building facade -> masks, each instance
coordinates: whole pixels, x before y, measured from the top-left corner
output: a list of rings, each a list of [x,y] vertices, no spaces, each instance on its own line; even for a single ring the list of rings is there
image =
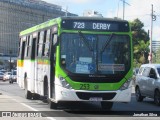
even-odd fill
[[[155,50],[155,52],[160,49],[160,41],[154,41],[153,39],[152,44],[152,48],[154,52]]]
[[[0,0],[0,55],[3,56],[12,56],[16,57],[18,52],[19,36],[19,32],[28,28],[46,21],[50,19],[52,19],[56,17],[65,16],[66,14],[63,10],[62,12],[62,7],[60,6],[44,2],[45,1],[37,0]],[[70,16],[76,16],[75,14],[67,13]]]

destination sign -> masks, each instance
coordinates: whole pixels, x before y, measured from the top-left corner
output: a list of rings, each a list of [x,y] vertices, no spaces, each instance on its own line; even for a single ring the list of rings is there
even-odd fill
[[[62,23],[62,28],[66,29],[79,30],[87,30],[100,31],[104,31],[119,32],[128,32],[129,30],[129,26],[127,22],[122,22],[108,21],[94,20],[88,21],[90,20],[63,20]]]

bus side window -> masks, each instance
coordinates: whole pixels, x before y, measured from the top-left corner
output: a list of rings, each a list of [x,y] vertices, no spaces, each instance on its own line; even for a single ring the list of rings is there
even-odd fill
[[[40,33],[38,47],[38,57],[41,57],[42,55],[43,45],[44,35],[44,31],[41,31]]]
[[[57,39],[58,35],[57,34],[53,34],[52,43],[53,41],[53,54],[52,52],[53,56],[54,62],[56,58],[56,47],[58,43],[58,39],[57,41],[58,37]]]
[[[32,42],[32,38],[33,38],[31,34],[29,38],[28,49],[28,57],[32,56],[31,55],[32,49],[31,50]]]
[[[24,58],[25,53],[26,41],[26,37],[22,37],[21,40],[19,51],[19,56],[22,61]]]
[[[51,36],[50,34],[51,38],[51,39],[50,43],[51,41],[50,47],[50,51],[49,49],[50,53],[49,54],[51,61],[55,62],[56,54],[56,47],[58,43],[58,35],[57,34],[58,30],[58,26],[56,25],[52,27],[51,32]]]
[[[22,42],[22,38],[20,38],[19,42],[18,55],[19,59],[21,55],[21,48]]]
[[[28,50],[27,51],[28,47],[28,37],[27,37],[25,46],[25,50],[24,57],[27,57],[28,52],[27,54]]]
[[[50,40],[50,30],[51,29],[47,30],[46,35],[44,42],[44,54],[43,55],[47,57],[49,56],[49,52]]]
[[[36,56],[35,57],[36,53],[36,38],[33,38],[32,42],[31,55],[31,59],[34,60]]]
[[[23,41],[22,45],[21,49],[22,47],[21,56],[21,60],[23,60],[24,59],[25,47],[26,42],[24,41]]]
[[[38,32],[37,44],[35,45],[37,46],[36,51],[36,56],[38,56],[39,44],[40,32]]]
[[[25,51],[25,57],[29,57],[30,56],[31,48],[32,39],[32,35],[28,36],[27,39],[26,45],[25,48],[26,46]]]

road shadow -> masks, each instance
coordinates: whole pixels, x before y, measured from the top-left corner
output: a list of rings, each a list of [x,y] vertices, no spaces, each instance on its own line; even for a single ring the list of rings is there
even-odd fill
[[[79,110],[77,111],[81,110],[80,111],[86,110],[89,111],[96,110],[96,111],[101,109],[101,107],[100,102],[82,102],[76,101],[78,102],[73,101],[71,102],[61,102],[57,105],[59,106],[58,109],[62,109],[67,111],[68,110],[75,111]]]

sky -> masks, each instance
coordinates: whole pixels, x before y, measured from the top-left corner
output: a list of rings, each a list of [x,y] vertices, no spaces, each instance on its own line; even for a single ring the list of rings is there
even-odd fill
[[[116,17],[123,18],[123,0],[42,0],[44,1],[58,5],[62,6],[62,9],[66,10],[66,9],[70,12],[76,14],[80,16],[83,16],[83,12],[86,10],[94,10],[102,14],[104,18],[105,17],[110,18]],[[124,0],[129,4],[125,4],[125,15],[124,13],[125,20],[133,21],[133,20],[137,18],[141,20],[144,24],[144,28],[146,31],[151,30],[151,6],[153,3],[153,7],[154,13],[156,16],[156,21],[153,22],[153,40],[159,40],[160,42],[160,8],[160,0]]]

